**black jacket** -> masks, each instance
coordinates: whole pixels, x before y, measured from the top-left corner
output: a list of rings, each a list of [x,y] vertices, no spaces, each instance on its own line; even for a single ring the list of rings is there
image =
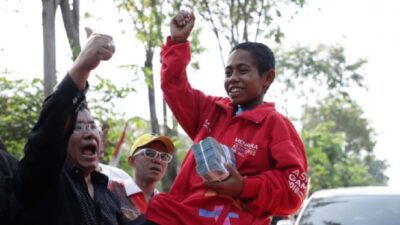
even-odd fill
[[[12,206],[12,202],[15,202],[11,185],[12,178],[14,174],[17,169],[18,164],[18,160],[7,152],[0,148],[0,225],[8,225],[12,217],[13,211],[17,210],[17,207]]]
[[[13,156],[4,150],[0,148],[0,176],[3,177],[12,177],[15,172],[17,168],[19,161]]]
[[[85,91],[80,91],[69,76],[66,76],[52,95],[46,99],[38,121],[29,136],[25,149],[25,156],[21,161],[13,181],[13,185],[16,197],[22,208],[16,217],[14,224],[51,225],[92,225],[112,225],[123,224],[121,211],[118,202],[107,188],[107,177],[95,171],[91,174],[95,191],[94,200],[89,196],[84,178],[79,168],[66,162],[66,149],[69,138],[72,132],[71,116],[85,97]]]

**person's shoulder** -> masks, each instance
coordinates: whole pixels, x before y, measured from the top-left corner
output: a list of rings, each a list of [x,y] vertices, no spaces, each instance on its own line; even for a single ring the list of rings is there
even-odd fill
[[[209,96],[210,99],[218,106],[225,109],[233,109],[234,107],[231,100],[227,97],[215,96]]]
[[[287,116],[286,116],[275,108],[275,104],[273,103],[264,103],[261,108],[263,110],[267,111],[268,113],[268,119],[271,120],[275,120],[285,122],[290,122],[290,121]]]
[[[273,129],[276,128],[282,129],[283,128],[296,131],[296,129],[293,123],[289,118],[278,111],[274,110],[274,111],[269,112],[267,118],[267,124],[273,125],[269,128]]]

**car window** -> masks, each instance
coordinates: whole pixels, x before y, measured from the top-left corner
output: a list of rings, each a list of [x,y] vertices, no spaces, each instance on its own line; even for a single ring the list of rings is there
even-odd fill
[[[299,219],[299,225],[400,225],[400,196],[346,196],[344,197],[314,198],[307,205]]]

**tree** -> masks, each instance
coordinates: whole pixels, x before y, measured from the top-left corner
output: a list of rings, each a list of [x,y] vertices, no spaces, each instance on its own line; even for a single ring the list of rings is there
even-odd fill
[[[367,61],[363,59],[359,59],[355,62],[349,63],[346,59],[344,48],[340,46],[333,46],[319,45],[315,48],[300,46],[295,46],[293,50],[287,51],[275,49],[275,53],[277,64],[277,79],[285,84],[281,90],[280,97],[288,91],[296,91],[297,96],[309,96],[312,92],[314,96],[328,89],[328,93],[347,94],[347,88],[355,86],[364,87],[363,78],[359,71]],[[276,20],[282,16],[281,9],[283,5],[297,8],[301,8],[306,4],[306,0],[295,0],[285,1],[275,0],[271,1],[259,0],[235,0],[213,1],[204,0],[198,1],[191,0],[189,6],[194,8],[206,22],[208,22],[219,44],[220,48],[221,58],[224,64],[222,41],[228,41],[231,48],[241,42],[254,41],[264,41],[273,38],[275,42],[279,43],[284,38],[284,34]]]
[[[151,132],[155,134],[160,134],[160,129],[156,110],[156,106],[154,86],[153,65],[153,58],[155,50],[160,47],[163,40],[162,31],[162,25],[165,17],[163,11],[164,1],[156,0],[142,0],[138,1],[132,0],[124,0],[119,4],[119,8],[128,12],[132,20],[133,26],[136,33],[136,37],[143,45],[145,52],[145,58],[144,65],[142,70],[147,84],[151,127]],[[172,174],[173,177],[166,176],[168,180],[172,180],[176,177],[176,164],[172,162],[168,170],[174,172],[167,172],[168,174]],[[163,182],[163,191],[168,191],[170,186],[167,182]]]
[[[0,77],[0,133],[2,138],[5,142],[9,151],[19,159],[24,155],[23,151],[27,136],[32,129],[39,116],[44,98],[43,93],[43,84],[40,79],[26,80],[21,79],[17,80],[10,80],[5,77]],[[118,87],[107,79],[103,79],[97,76],[99,83],[93,86],[94,92],[89,97],[90,108],[95,118],[99,121],[112,121],[116,117],[121,116],[113,110],[115,108],[113,100],[117,99],[124,98],[135,89],[129,86]],[[118,134],[122,131],[117,127],[112,129]],[[115,144],[110,146],[114,148]]]
[[[276,18],[281,17],[281,11],[280,10],[281,4],[292,4],[301,7],[305,5],[305,0],[291,0],[287,1],[271,0],[229,0],[215,1],[203,0],[199,1],[195,0],[190,0],[191,5],[190,6],[198,12],[203,19],[209,23],[218,42],[223,65],[225,62],[223,55],[223,48],[222,43],[224,40],[228,42],[231,48],[241,42],[254,41],[261,39],[265,39],[273,37],[276,42],[280,42],[284,35],[280,27],[277,23],[274,24]],[[265,26],[269,29],[264,29]]]
[[[151,126],[151,132],[157,134],[161,134],[156,111],[154,83],[153,58],[155,51],[160,48],[163,41],[162,28],[165,21],[165,12],[166,2],[162,0],[142,0],[138,1],[130,0],[123,0],[118,7],[123,10],[127,11],[132,20],[133,26],[136,33],[136,37],[143,45],[145,52],[145,58],[144,65],[142,70],[144,75],[148,90],[148,94]],[[169,165],[167,174],[163,179],[163,191],[168,191],[177,174],[177,165],[176,154],[173,161]],[[172,137],[177,135],[177,130],[170,129],[167,125],[167,112],[165,103],[163,100],[163,113],[164,131],[165,135]],[[178,1],[173,1],[169,2],[174,9],[178,9],[182,4]]]
[[[59,3],[59,0],[42,0],[42,7],[43,7],[42,11],[43,33],[43,40],[44,60],[43,58],[44,66],[44,95],[48,96],[52,91],[57,82],[56,75],[56,59],[55,54],[56,56],[55,37],[55,16],[57,7]]]
[[[27,136],[33,127],[41,109],[43,97],[43,85],[40,79],[26,80],[9,80],[4,77],[0,77],[0,133],[2,138],[6,144],[7,148],[10,153],[18,158],[23,157],[23,151]]]
[[[279,81],[285,84],[284,91],[296,91],[297,97],[302,96],[306,96],[311,93],[316,94],[321,93],[325,95],[329,94],[336,95],[348,95],[348,90],[352,87],[366,88],[362,74],[363,66],[368,62],[364,59],[358,59],[354,62],[349,62],[346,57],[345,50],[342,46],[329,46],[321,44],[315,47],[294,46],[293,50],[285,51],[277,51],[276,57],[278,72],[277,71]]]
[[[94,93],[88,96],[88,100],[90,108],[95,118],[99,121],[107,121],[113,118],[122,117],[121,113],[117,112],[115,109],[115,100],[126,98],[129,94],[136,91],[131,84],[126,84],[122,86],[116,86],[110,79],[106,79],[96,75],[95,78],[98,79],[94,81],[95,85],[92,86],[90,91]]]
[[[79,39],[79,0],[72,0],[72,5],[69,0],[42,0],[42,8],[43,36],[44,60],[44,95],[47,96],[52,93],[53,89],[57,82],[56,56],[55,37],[55,17],[58,5],[60,5],[62,13],[65,28],[72,51],[73,55],[73,61],[77,56],[81,50]]]
[[[306,148],[310,171],[309,172],[311,179],[311,192],[320,189],[347,186],[372,185],[384,185],[389,179],[383,174],[387,166],[385,161],[376,159],[373,151],[375,145],[374,138],[375,134],[374,130],[363,116],[363,112],[358,104],[356,103],[347,96],[330,96],[318,102],[317,106],[311,107],[306,107],[302,118],[303,124],[302,135]]]
[[[345,96],[349,96],[351,89],[356,87],[366,91],[367,88],[364,83],[364,80],[362,72],[367,61],[364,59],[358,59],[354,61],[349,61],[346,56],[344,48],[341,45],[333,46],[320,45],[313,47],[295,46],[291,51],[279,50],[276,51],[276,74],[277,83],[282,85],[278,88],[274,87],[269,94],[276,95],[276,97],[284,100],[286,106],[294,103],[299,105],[304,109],[308,104],[312,104],[328,95]],[[299,115],[296,116],[292,115],[297,119]],[[286,111],[286,116],[290,113]]]
[[[372,154],[375,146],[374,136],[376,135],[374,129],[369,124],[368,120],[363,117],[363,111],[357,103],[348,96],[338,97],[340,96],[329,96],[318,102],[316,107],[307,107],[303,115],[303,129],[309,129],[325,121],[335,121],[335,126],[330,130],[333,132],[345,132],[346,136],[346,143],[344,148],[345,152],[357,154]]]
[[[60,5],[61,10],[64,24],[64,26],[72,53],[72,60],[75,60],[76,58],[79,54],[81,50],[81,48],[79,36],[80,7],[79,0],[72,0],[72,4],[69,0],[61,0]]]
[[[334,124],[334,122],[330,121],[318,125],[311,130],[307,129],[302,129],[301,135],[305,145],[309,167],[309,172],[311,192],[313,192],[320,189],[331,188],[339,185],[336,177],[335,164],[338,160],[342,158],[342,147],[344,143],[344,133],[332,133],[328,131]]]
[[[145,59],[143,69],[142,69],[148,89],[148,95],[150,112],[151,128],[152,133],[160,134],[160,130],[156,111],[154,87],[153,70],[153,58],[155,49],[162,45],[162,36],[161,28],[164,18],[163,13],[164,1],[154,0],[143,0],[141,1],[125,0],[119,4],[119,8],[123,9],[128,12],[132,20],[133,25],[136,32],[136,37],[143,45],[145,52]]]

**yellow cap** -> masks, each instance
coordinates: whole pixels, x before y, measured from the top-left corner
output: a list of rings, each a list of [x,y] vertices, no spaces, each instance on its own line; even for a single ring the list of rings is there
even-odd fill
[[[163,143],[166,147],[168,153],[173,153],[175,149],[175,147],[171,139],[166,136],[161,136],[163,135],[158,136],[158,135],[145,134],[136,139],[136,140],[132,146],[130,151],[129,156],[131,156],[135,154],[139,148],[144,146],[150,143],[155,141],[159,141]]]

